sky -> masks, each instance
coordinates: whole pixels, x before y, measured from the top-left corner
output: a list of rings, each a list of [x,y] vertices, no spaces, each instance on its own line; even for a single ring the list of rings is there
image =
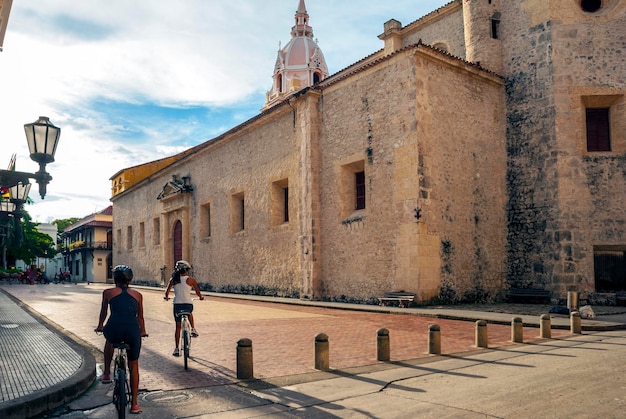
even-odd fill
[[[119,170],[172,155],[216,137],[259,113],[272,82],[272,72],[279,47],[289,42],[298,0],[80,0],[14,0],[0,60],[0,169],[6,169],[13,154],[17,154],[17,170],[33,173],[39,166],[30,159],[23,126],[45,115],[62,130],[55,161],[46,167],[52,178],[44,200],[39,197],[38,185],[34,184],[29,195],[33,202],[26,207],[33,220],[42,223],[73,217],[82,218],[111,206],[111,177]],[[331,75],[384,47],[378,35],[382,33],[384,22],[395,19],[406,25],[446,4],[450,0],[305,0],[314,35],[324,55]]]

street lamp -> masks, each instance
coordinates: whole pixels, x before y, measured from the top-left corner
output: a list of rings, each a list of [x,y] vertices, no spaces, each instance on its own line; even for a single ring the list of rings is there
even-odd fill
[[[53,162],[60,135],[60,128],[56,127],[50,122],[48,117],[40,116],[38,120],[32,123],[24,125],[25,132],[29,148],[31,159],[39,164],[39,171],[35,173],[21,172],[9,170],[0,170],[0,186],[5,187],[13,187],[20,183],[23,185],[29,184],[29,178],[35,179],[39,186],[39,192],[42,199],[45,197],[47,184],[53,179],[45,170],[46,164]]]
[[[13,211],[17,218],[21,218],[23,205],[27,201],[31,185],[30,183],[23,184],[22,182],[18,182],[17,184],[9,188],[9,197],[10,203],[12,203],[14,207],[14,211]]]
[[[0,247],[2,251],[1,255],[2,261],[2,269],[6,270],[6,254],[7,246],[11,224],[11,221],[16,210],[16,205],[8,200],[2,199],[0,202]]]
[[[11,215],[15,212],[15,208],[16,208],[15,204],[7,200],[2,199],[4,200],[0,200],[0,217],[7,217]]]

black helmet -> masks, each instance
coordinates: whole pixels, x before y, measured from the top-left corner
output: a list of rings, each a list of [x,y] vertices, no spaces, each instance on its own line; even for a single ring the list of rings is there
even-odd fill
[[[129,282],[133,279],[133,273],[131,268],[125,265],[117,265],[113,270],[113,277],[116,282],[120,281],[124,281]]]

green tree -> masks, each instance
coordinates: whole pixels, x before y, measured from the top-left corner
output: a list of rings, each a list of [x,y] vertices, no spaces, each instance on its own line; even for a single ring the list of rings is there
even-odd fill
[[[80,219],[81,218],[74,217],[73,218],[61,219],[59,219],[52,221],[52,225],[53,224],[57,225],[57,244],[61,244],[61,235],[67,227],[79,221]]]
[[[57,253],[55,241],[47,234],[38,231],[37,226],[41,223],[35,223],[27,212],[23,210],[22,218],[19,222],[13,218],[9,236],[10,238],[7,248],[7,259],[11,265],[14,265],[16,260],[22,260],[27,264],[31,264],[37,257],[46,258],[53,258]]]

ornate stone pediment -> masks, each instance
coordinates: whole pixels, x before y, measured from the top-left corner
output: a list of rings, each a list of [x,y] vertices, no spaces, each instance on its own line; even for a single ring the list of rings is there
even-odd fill
[[[183,193],[189,193],[193,192],[193,187],[191,184],[191,176],[184,176],[181,178],[177,175],[173,175],[172,180],[167,182],[164,186],[162,190],[157,197],[157,200],[162,200],[171,196]]]

